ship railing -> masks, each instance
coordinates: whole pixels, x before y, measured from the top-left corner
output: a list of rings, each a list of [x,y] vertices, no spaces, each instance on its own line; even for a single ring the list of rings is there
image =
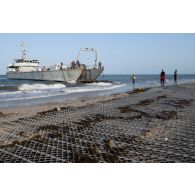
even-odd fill
[[[95,65],[86,65],[86,69],[100,69],[105,68],[103,66]]]
[[[61,69],[66,70],[78,69],[82,69],[86,67],[75,67],[67,66],[69,67],[64,67]]]

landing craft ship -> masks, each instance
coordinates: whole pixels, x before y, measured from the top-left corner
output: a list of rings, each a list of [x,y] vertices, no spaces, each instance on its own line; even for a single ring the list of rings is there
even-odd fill
[[[72,82],[94,82],[104,69],[100,61],[97,65],[97,51],[94,49],[87,48],[83,49],[80,49],[79,53],[75,61],[72,61],[70,65],[64,67],[63,62],[59,65],[55,65],[48,67],[43,66],[42,69],[39,65],[39,61],[37,60],[30,59],[26,57],[26,51],[23,46],[23,44],[21,45],[22,49],[22,57],[19,59],[15,59],[13,63],[7,66],[7,78],[12,79],[33,80],[51,81]],[[83,52],[91,52],[95,53],[95,61],[94,65],[90,66],[83,64],[82,65],[79,61],[80,54]]]

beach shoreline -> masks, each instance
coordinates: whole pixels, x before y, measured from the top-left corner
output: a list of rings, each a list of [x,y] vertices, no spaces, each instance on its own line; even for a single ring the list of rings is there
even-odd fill
[[[106,95],[94,97],[82,97],[78,99],[74,100],[67,100],[63,101],[63,100],[56,102],[50,102],[41,104],[33,105],[18,106],[5,108],[0,108],[0,112],[6,114],[26,114],[24,113],[32,114],[32,115],[37,113],[40,112],[45,111],[56,108],[72,106],[73,107],[78,107],[85,106],[91,104],[93,104],[100,101],[107,101],[116,99],[128,95],[128,92],[124,92],[122,93],[116,93],[112,95]]]
[[[20,106],[16,105],[11,107],[4,108],[0,108],[0,111],[1,113],[10,115],[11,114],[23,115],[24,114],[33,115],[39,112],[45,111],[57,108],[64,107],[72,106],[73,107],[80,107],[95,103],[100,101],[108,101],[116,99],[127,96],[130,94],[136,93],[138,92],[142,92],[149,89],[161,89],[165,88],[182,86],[191,85],[195,84],[195,83],[191,82],[193,83],[179,84],[176,86],[172,85],[168,85],[164,87],[163,88],[159,86],[152,87],[136,88],[135,86],[135,89],[131,89],[128,91],[124,92],[120,92],[112,94],[106,95],[97,96],[95,97],[91,96],[82,97],[75,100],[66,100],[56,101],[51,102],[43,103],[32,105],[28,105]]]
[[[82,98],[75,101],[50,103],[34,106],[26,106],[22,108],[12,108],[0,109],[0,121],[1,125],[0,134],[1,162],[195,162],[195,124],[194,120],[195,110],[195,83],[188,83],[175,86],[171,86],[137,89],[127,92],[93,98]],[[14,152],[22,150],[17,156]],[[9,154],[10,159],[4,154]]]

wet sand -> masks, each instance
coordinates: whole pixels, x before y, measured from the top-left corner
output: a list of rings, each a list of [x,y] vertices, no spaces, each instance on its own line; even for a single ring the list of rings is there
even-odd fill
[[[0,109],[0,162],[195,162],[195,123],[194,119],[195,113],[195,84],[184,84],[184,85],[150,88],[152,89],[136,89],[132,92],[94,98],[83,98],[76,101],[62,102],[38,105],[19,108]]]

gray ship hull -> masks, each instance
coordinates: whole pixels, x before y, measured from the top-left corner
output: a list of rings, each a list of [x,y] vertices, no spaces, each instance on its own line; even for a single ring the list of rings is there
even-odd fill
[[[72,82],[77,82],[77,81],[81,75],[84,71],[84,69],[67,69],[65,70],[45,71],[24,72],[8,72],[7,74],[7,78],[12,79],[33,80],[52,81]]]
[[[97,68],[90,69],[86,69],[81,75],[78,80],[80,82],[84,82],[88,83],[93,82],[97,79],[99,75],[103,72],[104,68],[103,67],[101,68],[95,69]]]

